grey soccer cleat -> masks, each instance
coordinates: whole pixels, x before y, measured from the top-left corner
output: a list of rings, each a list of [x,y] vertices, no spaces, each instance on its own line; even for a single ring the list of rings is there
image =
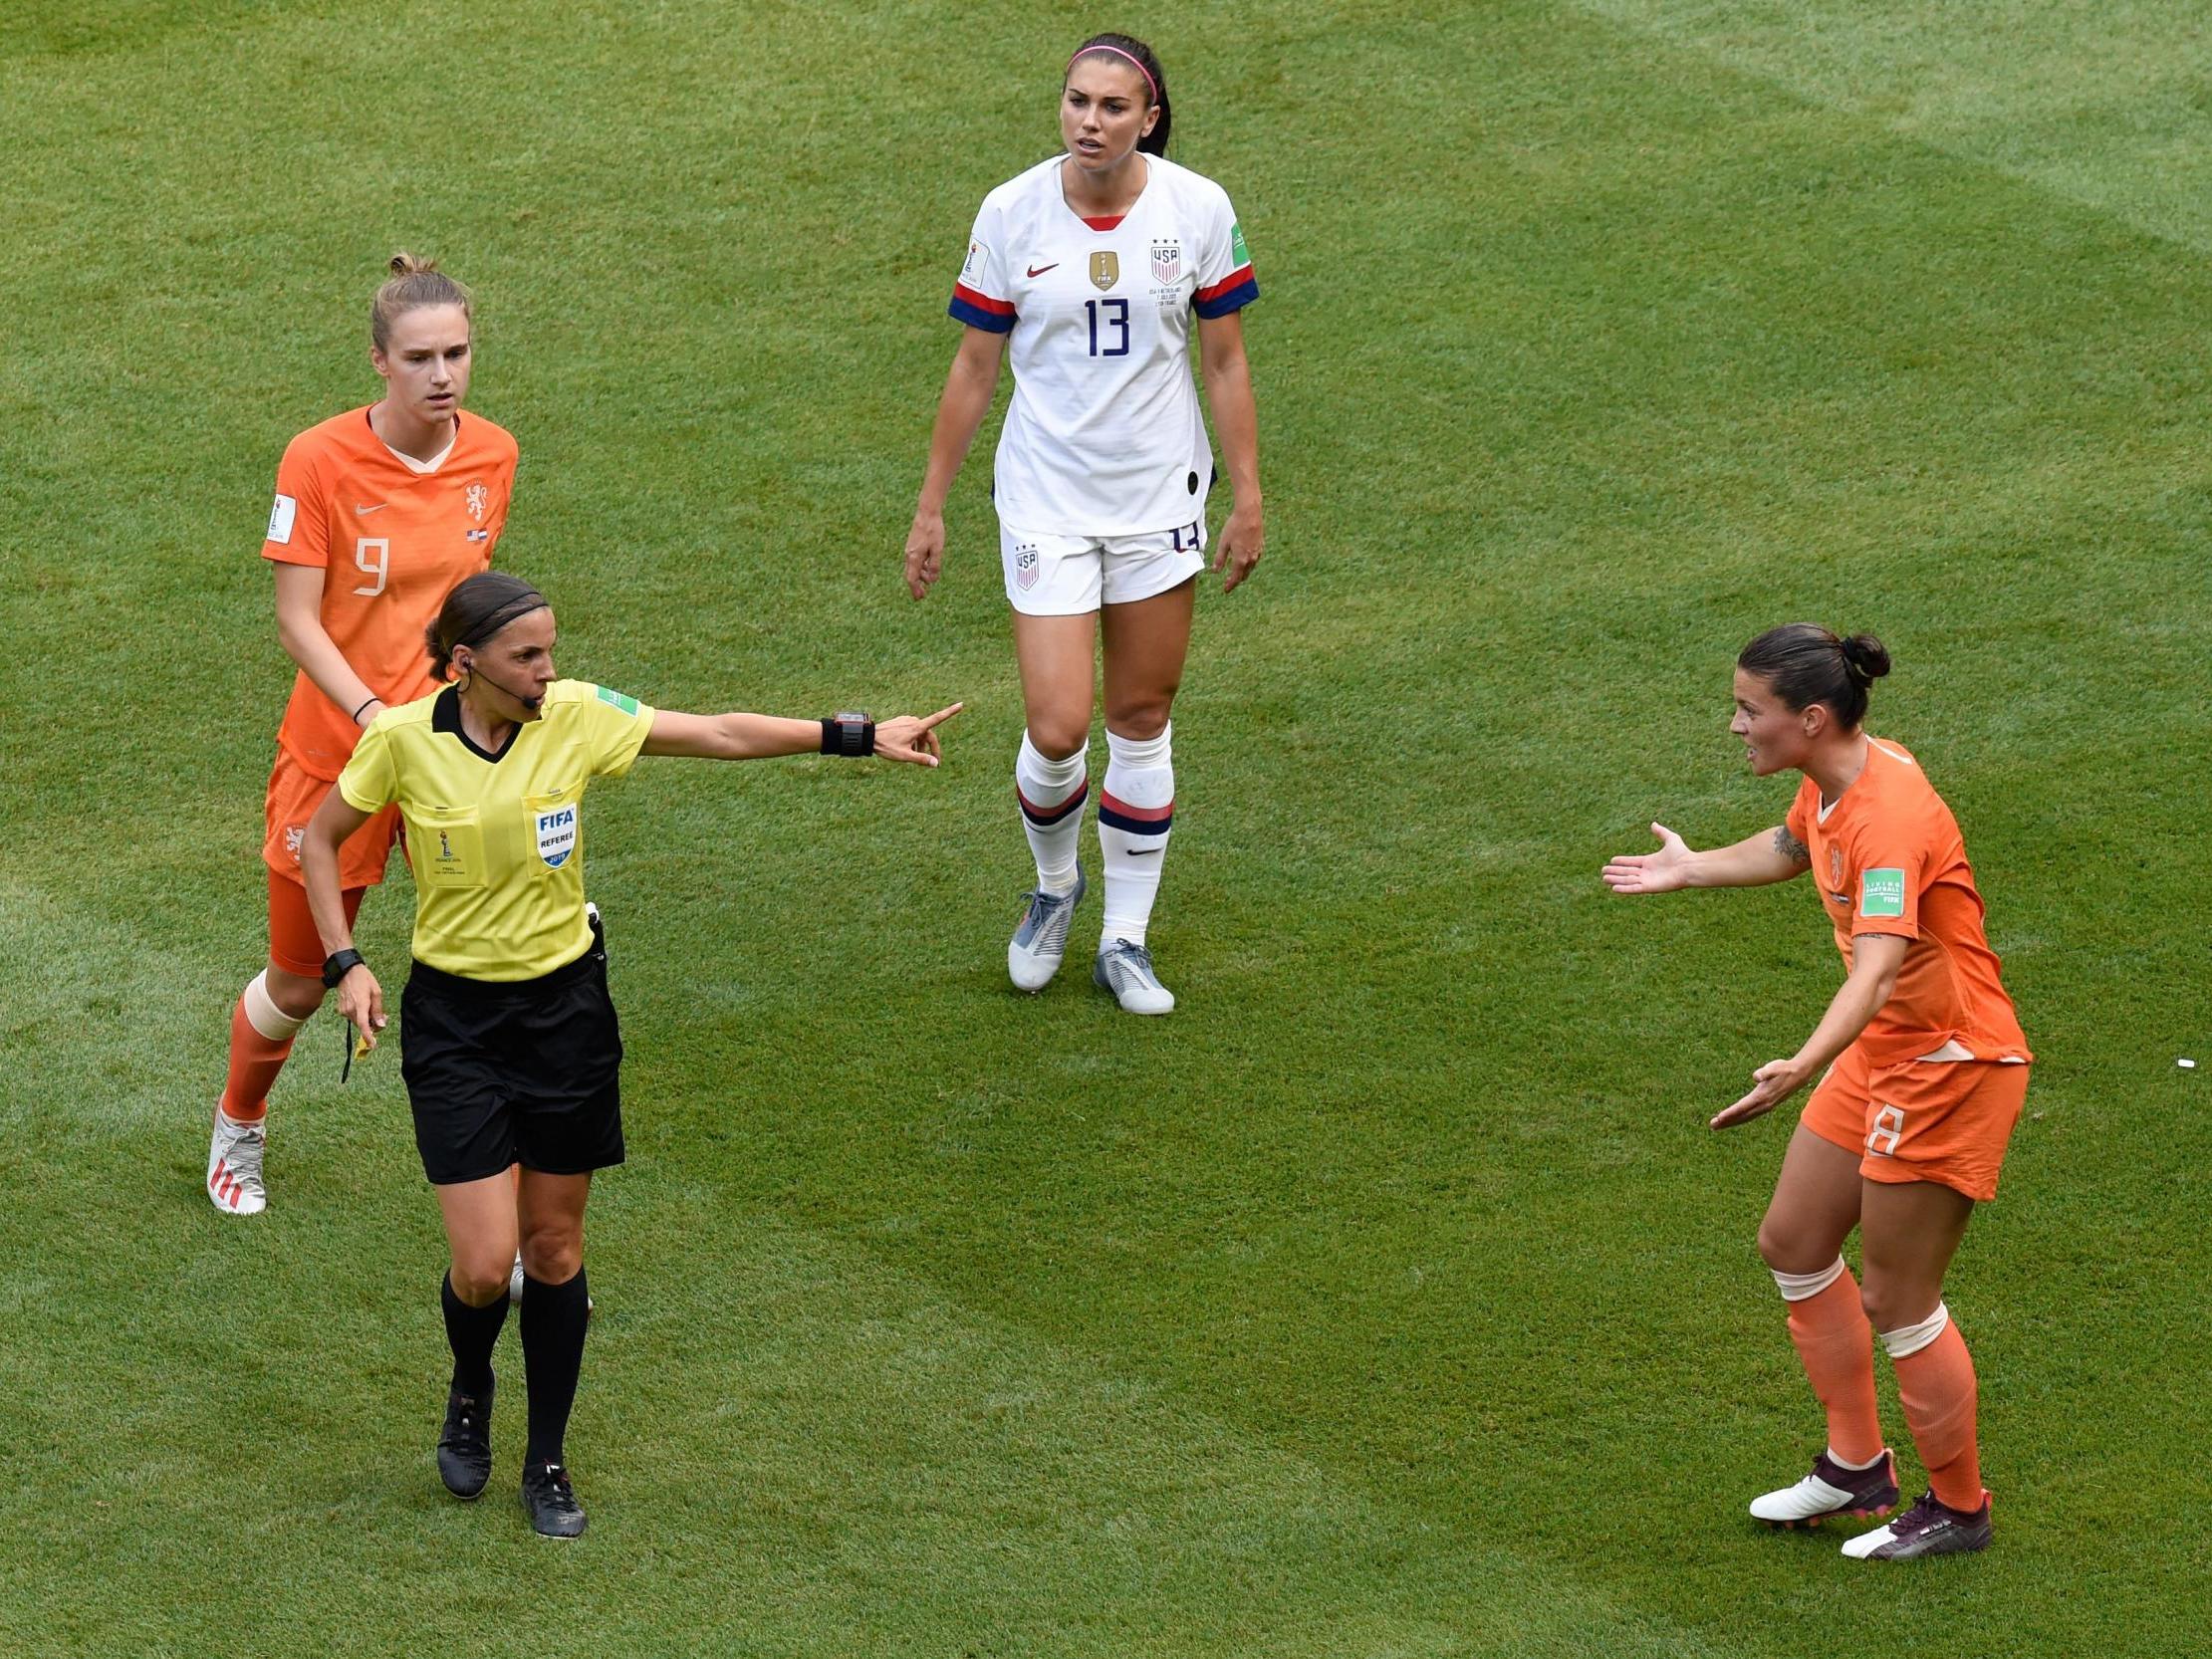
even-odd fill
[[[1924,1494],[1903,1516],[1843,1542],[1841,1553],[1852,1558],[1894,1560],[1958,1552],[1972,1552],[1987,1548],[1993,1540],[1990,1496],[1985,1490],[1980,1508],[1975,1511],[1954,1510],[1941,1503],[1931,1491]]]
[[[241,1124],[226,1117],[219,1103],[214,1114],[205,1186],[212,1203],[221,1214],[255,1215],[267,1206],[264,1179],[265,1119]]]
[[[1024,894],[1028,907],[1008,947],[1008,969],[1014,987],[1032,994],[1042,990],[1055,976],[1063,963],[1070,924],[1076,907],[1088,888],[1079,868],[1075,887],[1060,895],[1038,888]]]
[[[1146,947],[1118,938],[1101,950],[1094,967],[1094,983],[1113,993],[1122,1011],[1146,1015],[1163,1015],[1174,1010],[1175,997],[1160,984]]]
[[[1753,1518],[1781,1528],[1814,1528],[1832,1517],[1888,1515],[1898,1501],[1893,1454],[1887,1449],[1866,1469],[1853,1470],[1834,1461],[1825,1449],[1816,1459],[1810,1474],[1794,1485],[1760,1496],[1748,1508]]]

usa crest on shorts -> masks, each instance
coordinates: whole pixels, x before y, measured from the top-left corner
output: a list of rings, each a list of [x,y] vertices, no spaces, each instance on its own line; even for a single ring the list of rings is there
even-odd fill
[[[1037,547],[1031,544],[1022,544],[1017,548],[1015,556],[1015,578],[1018,588],[1026,592],[1034,588],[1040,573],[1040,556]]]

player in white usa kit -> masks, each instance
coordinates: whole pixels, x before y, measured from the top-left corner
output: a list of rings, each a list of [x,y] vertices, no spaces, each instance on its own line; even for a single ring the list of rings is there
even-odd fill
[[[1232,591],[1259,560],[1263,545],[1256,414],[1238,314],[1258,293],[1235,214],[1218,184],[1164,159],[1170,117],[1164,75],[1149,47],[1113,33],[1086,41],[1068,65],[1059,110],[1066,152],[1018,174],[984,199],[949,309],[967,327],[940,404],[905,557],[906,583],[918,600],[941,574],[944,500],[990,403],[1009,340],[1016,387],[998,447],[993,486],[1027,719],[1015,773],[1019,806],[1039,875],[1007,954],[1015,986],[1039,992],[1060,968],[1073,912],[1087,890],[1078,859],[1097,645],[1103,632],[1108,763],[1098,812],[1105,880],[1104,919],[1093,979],[1130,1013],[1167,1014],[1175,1003],[1154,972],[1145,936],[1174,811],[1170,711],[1187,652],[1213,464],[1187,351],[1195,318],[1205,389],[1235,498],[1214,564]]]

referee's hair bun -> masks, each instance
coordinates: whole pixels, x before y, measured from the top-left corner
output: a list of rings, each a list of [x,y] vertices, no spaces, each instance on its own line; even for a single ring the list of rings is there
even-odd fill
[[[1865,684],[1887,675],[1891,667],[1889,654],[1879,639],[1871,634],[1855,634],[1839,641],[1847,671]]]
[[[421,260],[409,252],[403,250],[392,254],[387,266],[394,277],[405,277],[437,271],[436,260]]]
[[[549,601],[530,584],[507,572],[484,571],[465,579],[448,592],[434,621],[425,629],[425,644],[433,672],[441,681],[451,677],[452,656],[456,646],[481,646],[516,617],[547,605]]]

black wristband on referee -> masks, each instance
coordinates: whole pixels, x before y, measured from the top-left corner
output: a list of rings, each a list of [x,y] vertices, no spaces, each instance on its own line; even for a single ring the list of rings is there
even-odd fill
[[[875,726],[870,716],[860,712],[842,712],[838,715],[822,719],[822,754],[854,758],[872,756],[875,751]]]
[[[323,983],[327,989],[336,988],[355,966],[365,966],[365,959],[358,950],[350,948],[332,954],[326,959],[323,969]]]

